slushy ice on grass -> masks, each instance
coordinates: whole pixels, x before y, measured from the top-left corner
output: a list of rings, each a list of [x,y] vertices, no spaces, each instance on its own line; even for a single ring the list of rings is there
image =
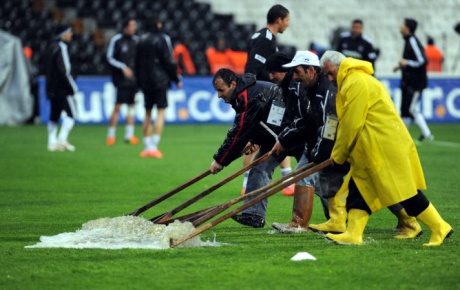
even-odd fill
[[[26,246],[26,248],[76,248],[80,249],[85,248],[114,249],[132,248],[141,249],[168,249],[170,246],[170,239],[178,240],[189,235],[196,228],[189,222],[185,222],[175,221],[167,226],[159,224],[155,224],[141,217],[133,216],[123,216],[112,218],[102,218],[90,221],[82,225],[82,228],[72,233],[64,233],[53,236],[40,236],[40,243],[30,246]],[[178,246],[181,247],[219,246],[219,243],[207,241],[202,242],[199,235]]]

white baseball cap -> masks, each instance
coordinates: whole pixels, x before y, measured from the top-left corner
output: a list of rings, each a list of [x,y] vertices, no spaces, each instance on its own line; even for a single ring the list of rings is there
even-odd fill
[[[319,60],[317,55],[309,51],[297,51],[294,57],[291,62],[284,65],[281,67],[289,68],[301,65],[314,66],[315,66],[319,67],[320,65]]]

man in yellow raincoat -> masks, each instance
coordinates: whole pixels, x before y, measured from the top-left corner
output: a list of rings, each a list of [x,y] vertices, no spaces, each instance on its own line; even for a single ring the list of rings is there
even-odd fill
[[[348,185],[349,195],[347,199],[348,225],[346,232],[341,234],[327,234],[328,239],[341,244],[362,244],[363,232],[371,213],[399,202],[410,216],[414,216],[428,227],[431,231],[430,241],[423,246],[438,246],[453,233],[452,227],[442,219],[438,212],[422,192],[426,187],[423,171],[414,142],[398,114],[394,105],[384,85],[373,76],[374,72],[371,63],[351,58],[347,58],[341,53],[334,51],[327,51],[319,61],[324,74],[337,86],[336,106],[339,123],[336,140],[331,156],[335,163],[342,164],[347,161],[351,163],[350,177],[344,183],[344,187]]]

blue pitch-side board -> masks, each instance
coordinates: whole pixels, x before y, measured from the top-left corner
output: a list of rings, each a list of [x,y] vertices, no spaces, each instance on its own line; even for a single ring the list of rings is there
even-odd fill
[[[166,122],[179,124],[184,123],[232,123],[235,113],[229,105],[218,99],[212,85],[212,77],[184,77],[183,82],[183,89],[172,88],[168,93],[169,106],[166,115]],[[80,77],[76,80],[79,90],[76,95],[77,111],[78,111],[77,122],[81,124],[106,124],[114,106],[115,90],[109,77]],[[430,77],[429,86],[424,92],[421,105],[421,109],[428,122],[460,122],[460,78],[436,77]],[[43,123],[47,123],[49,116],[49,105],[44,88],[45,82],[44,78],[40,76],[40,116]],[[399,107],[401,95],[399,87],[399,78],[380,78],[389,91],[395,103]],[[137,121],[141,122],[144,116],[143,99],[143,94],[139,91],[136,97],[135,115]],[[127,111],[123,106],[120,121],[123,122]]]

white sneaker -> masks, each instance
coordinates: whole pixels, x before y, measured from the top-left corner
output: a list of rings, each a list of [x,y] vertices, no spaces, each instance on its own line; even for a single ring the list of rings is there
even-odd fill
[[[65,151],[70,151],[72,152],[76,150],[75,146],[74,146],[67,142],[60,142],[59,145],[62,149],[62,151],[67,150]]]
[[[429,136],[419,135],[421,136],[417,139],[421,142],[425,141],[426,142],[430,142],[434,140],[434,136],[435,135],[431,134]]]
[[[64,149],[61,145],[57,144],[49,144],[48,147],[48,151],[52,152],[59,151],[63,151]]]

